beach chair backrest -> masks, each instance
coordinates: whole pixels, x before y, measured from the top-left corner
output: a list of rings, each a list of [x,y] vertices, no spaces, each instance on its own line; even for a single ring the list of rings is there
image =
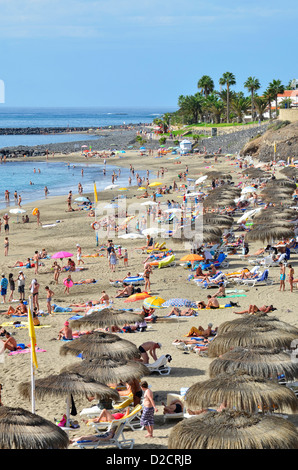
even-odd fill
[[[167,359],[165,355],[163,355],[159,357],[154,363],[148,365],[150,365],[150,367],[157,368],[166,364],[167,363]]]
[[[126,417],[126,420],[131,418],[136,415],[136,414],[142,410],[142,405],[139,404],[135,406]]]
[[[221,263],[225,260],[226,256],[224,253],[220,253],[217,260],[219,264]]]
[[[127,420],[124,420],[117,424],[113,425],[113,428],[116,428],[114,435],[112,438],[113,441],[117,441],[121,435],[124,429]]]

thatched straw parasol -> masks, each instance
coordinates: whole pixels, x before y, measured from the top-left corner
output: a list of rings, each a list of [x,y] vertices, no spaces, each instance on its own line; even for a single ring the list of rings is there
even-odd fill
[[[194,411],[204,410],[210,407],[219,406],[222,404],[225,408],[248,411],[253,413],[259,410],[263,412],[268,411],[273,411],[274,409],[283,410],[289,407],[294,413],[298,408],[298,401],[294,392],[290,389],[277,384],[277,382],[268,380],[264,378],[249,375],[241,370],[237,370],[230,372],[225,372],[205,381],[196,383],[189,388],[186,394],[185,400],[187,409]]]
[[[270,220],[276,222],[274,221],[281,220],[295,220],[298,216],[298,212],[292,209],[284,208],[281,210],[275,207],[271,208],[269,208],[258,213],[253,217],[253,221],[264,222]]]
[[[234,219],[231,217],[224,215],[212,213],[208,213],[203,216],[203,226],[208,225],[224,227],[230,227],[234,224]]]
[[[65,449],[68,447],[69,439],[67,434],[60,428],[53,423],[45,419],[22,408],[16,408],[1,406],[0,409],[0,449]]]
[[[251,376],[258,376],[267,379],[277,379],[278,377],[283,375],[287,381],[293,381],[298,379],[298,363],[292,360],[290,352],[284,351],[277,348],[273,349],[268,349],[261,346],[256,347],[252,346],[247,348],[235,348],[227,352],[220,357],[212,361],[209,367],[209,377],[214,378],[223,373],[232,373],[237,370],[240,369],[244,371]]]
[[[240,317],[233,320],[224,322],[219,325],[217,332],[217,334],[221,334],[230,331],[249,329],[254,331],[255,326],[264,326],[267,324],[272,326],[278,329],[281,329],[290,333],[296,334],[298,339],[298,329],[297,327],[286,322],[280,320],[275,316],[270,316],[266,313],[261,312],[257,312],[253,315],[244,315]]]
[[[52,375],[45,378],[37,379],[35,382],[35,395],[42,400],[45,396],[56,397],[67,397],[66,402],[67,427],[69,424],[69,415],[71,395],[78,395],[83,397],[90,396],[95,396],[102,399],[119,400],[120,398],[117,391],[112,389],[105,384],[96,382],[92,377],[88,377],[75,372],[62,372],[57,375]],[[31,395],[31,382],[27,382],[19,384],[19,390],[21,395],[25,398],[30,399]]]
[[[222,334],[218,334],[208,346],[208,356],[212,358],[217,357],[236,347],[246,347],[254,345],[262,345],[268,348],[290,348],[291,342],[297,338],[297,334],[288,332],[274,327],[271,325],[267,324],[259,327],[254,326],[250,329],[242,329],[235,331],[228,331]]]
[[[280,186],[283,187],[288,187],[293,189],[293,192],[296,188],[296,184],[286,179],[274,179],[276,180],[271,180],[267,183],[266,187],[276,187],[276,188]]]
[[[67,366],[62,369],[61,373],[72,373],[79,374],[83,376],[92,377],[93,380],[106,384],[122,382],[126,382],[133,379],[138,379],[144,376],[148,375],[148,368],[140,362],[135,361],[119,360],[113,360],[106,356],[105,357],[84,359],[78,363]]]
[[[293,424],[282,418],[268,415],[264,416],[255,414],[251,414],[243,411],[227,410],[220,412],[211,412],[205,413],[200,417],[193,417],[182,421],[172,428],[168,442],[168,449],[280,449],[298,449],[298,433],[296,428]]]
[[[99,357],[103,355],[107,355],[111,358],[116,360],[119,359],[130,359],[139,357],[140,353],[136,345],[127,340],[125,340],[114,334],[94,331],[93,333],[84,335],[72,341],[65,343],[60,349],[60,355],[64,356],[68,354],[71,354],[76,356],[81,353],[85,357],[91,358],[94,357]]]
[[[278,225],[271,223],[273,224],[259,224],[254,227],[251,231],[245,234],[245,239],[250,242],[255,241],[259,241],[266,242],[274,240],[281,240],[291,238],[295,236],[294,230],[292,225]]]
[[[80,319],[70,321],[71,327],[75,329],[80,329],[81,327],[85,327],[91,329],[102,328],[117,325],[123,326],[126,322],[130,323],[134,323],[138,321],[144,317],[140,314],[138,314],[122,310],[115,310],[110,308],[107,308],[91,313],[85,316]]]
[[[207,179],[232,179],[232,176],[230,174],[219,172],[221,171],[211,171],[207,173]]]

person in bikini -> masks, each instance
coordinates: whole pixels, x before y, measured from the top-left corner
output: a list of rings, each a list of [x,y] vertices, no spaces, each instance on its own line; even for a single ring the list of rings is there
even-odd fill
[[[17,349],[17,343],[15,339],[15,338],[12,337],[8,331],[5,331],[5,334],[6,340],[3,340],[4,345],[3,350],[4,352],[7,348],[7,350],[12,351],[16,351]]]

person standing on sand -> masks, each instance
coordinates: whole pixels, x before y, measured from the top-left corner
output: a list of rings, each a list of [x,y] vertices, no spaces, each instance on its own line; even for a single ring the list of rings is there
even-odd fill
[[[280,286],[279,291],[285,291],[285,281],[286,277],[285,270],[285,264],[281,263],[280,264]]]
[[[6,297],[7,292],[8,282],[7,278],[6,278],[4,273],[3,272],[0,284],[1,290],[1,295],[3,298],[3,302],[1,303],[5,303]]]
[[[51,309],[51,301],[54,294],[54,292],[47,286],[46,285],[45,289],[47,293],[47,310],[49,315],[51,315],[52,314]]]
[[[34,265],[35,271],[34,269],[35,274],[38,274],[39,260],[39,255],[38,251],[35,251],[33,258],[34,263],[35,267]]]
[[[144,394],[143,403],[143,410],[140,422],[141,426],[144,426],[148,432],[145,437],[153,437],[154,415],[154,411],[157,412],[158,410],[155,405],[153,397],[153,392],[150,390],[147,382],[144,380],[141,384],[141,388]]]
[[[39,288],[40,286],[36,279],[33,279],[31,283],[30,289],[32,296],[33,304],[33,308],[37,308],[38,311],[39,309],[39,300],[38,302]]]
[[[6,234],[10,233],[9,232],[9,220],[10,218],[7,213],[6,214],[5,213],[3,217],[4,223],[4,229]]]
[[[52,267],[52,268],[54,271],[54,279],[56,283],[57,285],[58,283],[59,276],[61,272],[61,267],[62,266],[58,265],[57,261],[55,261]]]
[[[288,279],[290,286],[290,291],[293,292],[293,288],[294,274],[294,270],[291,264],[289,265],[288,266],[289,270]]]
[[[22,199],[20,194],[18,197],[18,206],[21,207],[21,205]]]
[[[42,225],[40,221],[40,212],[38,208],[37,209],[36,213],[37,221],[37,226],[38,226]]]
[[[4,256],[8,256],[9,244],[9,242],[8,237],[5,237],[4,244]]]
[[[22,271],[19,271],[19,275],[17,279],[18,285],[18,292],[20,295],[20,300],[24,300],[25,294],[25,277]]]
[[[82,259],[82,253],[81,246],[78,244],[76,244],[77,250],[77,263],[78,265],[83,264],[85,264],[83,260]]]

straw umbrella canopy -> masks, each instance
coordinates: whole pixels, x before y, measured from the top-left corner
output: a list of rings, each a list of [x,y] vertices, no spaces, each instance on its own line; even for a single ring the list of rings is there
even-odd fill
[[[99,357],[104,355],[116,360],[125,358],[128,359],[137,358],[141,355],[138,349],[132,342],[125,340],[114,334],[94,331],[92,334],[84,335],[72,341],[65,343],[60,349],[60,355],[64,356],[68,354],[74,355],[76,356],[81,353],[85,359],[85,357]]]
[[[88,377],[87,374],[83,375],[73,372],[62,372],[58,374],[35,380],[35,396],[42,399],[46,396],[55,397],[66,397],[66,403],[67,427],[69,424],[69,415],[71,395],[77,395],[82,397],[86,397],[86,395],[95,396],[102,399],[119,400],[119,395],[117,391],[112,389],[103,383],[99,383],[91,377]],[[18,385],[20,393],[24,398],[31,399],[31,382],[25,382]]]
[[[270,316],[263,312],[257,312],[253,315],[245,315],[240,317],[233,320],[224,322],[219,325],[217,332],[218,335],[231,331],[236,331],[240,330],[249,329],[253,332],[255,327],[265,326],[266,324],[276,328],[294,334],[298,335],[298,328],[286,322],[280,320],[275,316]]]
[[[247,241],[262,241],[262,242],[275,240],[279,240],[291,238],[295,236],[294,230],[292,225],[278,225],[271,223],[273,224],[259,224],[254,227],[251,231],[246,233],[245,237]]]
[[[222,334],[218,334],[208,346],[208,356],[212,358],[217,357],[236,347],[246,347],[254,345],[262,345],[268,348],[290,348],[291,342],[297,338],[297,334],[289,332],[276,328],[270,324],[266,324],[258,327],[254,325],[253,328],[228,331]]]
[[[64,449],[68,447],[69,439],[66,433],[60,427],[38,415],[30,412],[22,408],[16,408],[1,406],[0,409],[0,449]]]
[[[244,411],[228,410],[224,410],[221,412],[211,412],[205,413],[201,416],[189,418],[180,422],[172,428],[168,442],[168,449],[260,449],[298,449],[298,433],[296,428],[293,424],[282,418],[270,415],[264,415],[251,414]]]
[[[206,174],[207,175],[207,179],[232,179],[232,177],[231,175],[227,173],[223,173],[219,171],[211,171]]]
[[[102,328],[111,326],[116,325],[123,325],[126,323],[134,323],[143,319],[143,315],[121,310],[117,310],[106,308],[101,310],[95,311],[79,319],[70,321],[71,327],[75,329],[80,329],[81,327],[85,327],[91,329]]]
[[[279,208],[274,207],[273,208],[269,208],[258,213],[253,217],[254,222],[257,221],[266,221],[270,220],[274,221],[279,220],[288,220],[295,219],[298,217],[298,213],[296,210],[292,209],[285,208],[282,210],[277,209]]]
[[[291,389],[282,386],[273,381],[268,380],[262,377],[252,376],[245,373],[245,371],[239,369],[231,372],[225,372],[207,380],[196,383],[189,388],[186,394],[185,400],[187,409],[194,411],[203,410],[211,407],[223,405],[226,408],[247,411],[253,413],[259,411],[273,411],[274,409],[283,410],[289,408],[294,412],[298,409],[298,401],[295,394]]]
[[[221,227],[230,227],[234,224],[234,219],[232,217],[220,214],[212,213],[208,213],[203,215],[203,226],[206,225],[217,225]]]
[[[296,188],[296,184],[286,179],[274,179],[276,180],[271,180],[268,182],[266,187],[277,187],[279,186],[284,187],[288,187],[293,189],[293,192]]]
[[[252,346],[245,348],[235,348],[232,350],[227,352],[220,357],[212,361],[209,367],[209,377],[214,378],[223,373],[234,373],[236,370],[241,369],[251,376],[258,376],[267,379],[278,379],[279,376],[283,375],[287,381],[293,381],[298,379],[298,363],[292,360],[290,352],[282,350],[278,348],[268,349],[261,346]]]
[[[73,373],[81,375],[83,377],[91,377],[94,381],[99,381],[103,384],[108,384],[129,381],[133,379],[139,379],[143,376],[148,375],[148,369],[143,363],[132,360],[130,361],[124,359],[116,360],[111,359],[107,356],[103,356],[99,358],[88,358],[74,364],[67,366],[62,369],[61,373]]]

